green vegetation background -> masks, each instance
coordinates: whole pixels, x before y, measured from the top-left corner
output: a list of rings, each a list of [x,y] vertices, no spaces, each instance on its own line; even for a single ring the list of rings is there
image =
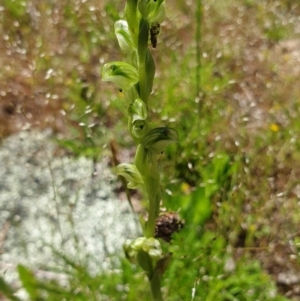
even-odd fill
[[[163,24],[157,47],[153,52],[157,70],[151,100],[152,118],[156,125],[167,125],[176,129],[180,138],[179,144],[169,148],[161,160],[164,189],[164,206],[169,210],[178,211],[187,224],[166,249],[173,253],[173,259],[164,278],[163,291],[166,300],[212,300],[217,301],[240,300],[285,300],[299,297],[299,283],[286,283],[277,276],[299,273],[299,209],[299,127],[299,62],[300,4],[296,1],[283,0],[273,1],[243,0],[167,1],[167,20]],[[110,144],[119,154],[134,147],[125,126],[127,105],[122,95],[111,84],[101,83],[100,68],[106,62],[122,59],[112,26],[123,10],[124,1],[80,0],[45,1],[29,0],[3,0],[0,11],[1,63],[1,106],[7,109],[10,119],[0,120],[0,133],[3,137],[16,131],[15,124],[20,115],[33,127],[52,127],[60,138],[56,141],[75,156],[87,156],[99,161],[102,155],[111,153]],[[86,267],[67,255],[57,254],[62,260],[62,266],[56,269],[69,275],[67,285],[62,285],[57,281],[44,282],[35,277],[28,267],[18,266],[21,283],[33,300],[150,300],[148,284],[142,272],[121,257],[120,262],[114,269],[91,276]],[[17,300],[11,289],[1,279],[0,292],[11,300]],[[17,92],[19,102],[15,103],[14,97]]]

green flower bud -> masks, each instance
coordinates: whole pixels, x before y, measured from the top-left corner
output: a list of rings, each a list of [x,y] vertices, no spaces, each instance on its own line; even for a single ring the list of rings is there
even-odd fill
[[[155,264],[159,259],[163,258],[163,255],[160,243],[158,240],[152,237],[148,238],[144,237],[140,237],[134,240],[128,240],[124,243],[123,247],[126,257],[132,262],[136,262],[138,258],[138,260],[141,266],[141,259],[142,259],[147,262],[147,257],[151,259],[152,263],[151,263],[147,265],[145,261],[142,265],[144,270],[149,270],[147,269],[151,268],[153,262]]]
[[[141,138],[149,131],[149,124],[146,120],[148,116],[147,112],[147,108],[144,102],[140,99],[136,99],[133,103],[131,103],[128,109],[129,117],[129,128],[131,135],[132,133],[133,138],[137,144],[139,143]]]
[[[153,23],[151,22],[156,22],[160,23],[164,21],[166,15],[165,6],[165,1],[163,0],[152,1],[154,0],[148,2],[148,19],[147,17],[148,22]]]
[[[133,249],[137,251],[141,250],[143,249],[143,245],[146,239],[146,237],[139,237],[133,241],[131,245],[132,249]]]
[[[136,120],[133,124],[131,128],[131,132],[134,137],[140,139],[149,131],[149,125],[147,121],[140,120]],[[137,141],[139,141],[138,139]]]
[[[120,89],[124,90],[128,90],[134,85],[138,82],[139,78],[137,69],[131,65],[127,63],[123,62],[112,62],[104,65],[102,69],[102,80],[105,81],[110,81],[115,83]]]
[[[123,246],[124,251],[126,256],[129,261],[133,263],[137,263],[137,256],[138,252],[142,250],[143,246],[143,244],[146,239],[145,237],[140,237],[134,240],[126,240]]]
[[[157,154],[163,152],[167,145],[177,142],[178,138],[178,134],[177,133],[174,129],[166,127],[160,127],[151,130],[144,136],[141,142],[144,146],[147,149],[152,151]]]
[[[165,0],[155,0],[157,1],[151,0],[141,0],[139,3],[138,7],[141,14],[144,19],[151,23],[156,22],[161,23],[165,18],[166,13],[165,10]]]
[[[139,185],[144,183],[142,178],[136,166],[132,164],[128,164],[124,163],[123,164],[119,164],[117,167],[117,174],[124,177],[128,182],[127,187],[130,189],[134,189],[138,188]]]
[[[141,121],[141,120],[143,121],[147,119],[147,108],[144,102],[140,99],[136,99],[129,107],[129,114],[132,118],[132,123],[133,123],[138,120]]]
[[[132,263],[136,264],[137,262],[137,252],[136,250],[132,248],[132,240],[126,240],[124,244],[123,243],[123,248],[126,258]]]
[[[129,30],[127,21],[123,20],[119,20],[117,21],[116,21],[114,26],[115,32],[119,45],[121,49],[124,53],[131,53],[135,49],[131,34]]]
[[[143,243],[142,247],[144,252],[146,252],[152,259],[156,261],[161,258],[163,257],[163,255],[160,243],[158,240],[152,237],[148,238],[147,238]]]

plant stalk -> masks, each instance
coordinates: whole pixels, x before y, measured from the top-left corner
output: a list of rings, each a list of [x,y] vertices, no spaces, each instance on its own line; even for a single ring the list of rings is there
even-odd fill
[[[160,276],[156,273],[155,272],[152,278],[153,279],[149,279],[151,287],[151,291],[153,300],[156,301],[163,301],[163,299],[161,291],[161,281]]]
[[[156,220],[159,214],[159,207],[161,199],[160,184],[160,180],[158,179],[150,178],[146,178],[145,184],[147,193],[149,198],[149,203],[148,220],[146,226],[145,233],[144,233],[146,237],[154,237],[154,233],[156,224]]]
[[[198,116],[201,117],[203,104],[203,100],[201,80],[201,72],[202,66],[201,57],[202,51],[201,47],[202,29],[203,9],[203,7],[202,0],[197,0],[196,3],[196,38],[195,36],[196,42],[196,60],[197,64],[196,71],[196,97],[199,98],[198,109]]]

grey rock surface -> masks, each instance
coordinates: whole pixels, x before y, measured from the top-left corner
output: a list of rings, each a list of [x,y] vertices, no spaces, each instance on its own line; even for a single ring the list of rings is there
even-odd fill
[[[45,133],[33,131],[24,131],[6,139],[0,147],[0,230],[0,272],[10,283],[16,276],[14,267],[19,263],[38,268],[49,265],[55,265],[56,259],[52,252],[52,248],[71,256],[85,259],[92,272],[110,267],[108,257],[111,254],[121,254],[122,243],[128,238],[133,238],[138,236],[140,232],[139,226],[127,202],[118,200],[114,192],[116,178],[111,172],[104,160],[95,166],[91,160],[86,158],[77,159],[65,157],[59,157],[55,155],[56,146]]]

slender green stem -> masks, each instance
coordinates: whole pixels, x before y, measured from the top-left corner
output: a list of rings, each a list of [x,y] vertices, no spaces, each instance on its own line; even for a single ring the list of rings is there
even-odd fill
[[[155,228],[156,220],[159,214],[159,207],[161,199],[160,182],[160,176],[158,171],[157,166],[152,166],[151,172],[150,169],[149,162],[148,153],[144,146],[140,143],[137,148],[135,159],[135,164],[140,173],[143,178],[145,187],[149,202],[148,215],[148,220],[145,227],[144,232],[145,237],[153,237]],[[157,162],[154,163],[157,164]]]
[[[203,15],[202,0],[197,0],[196,3],[196,60],[197,64],[196,73],[196,95],[199,99],[198,107],[198,111],[199,117],[201,117],[203,102],[202,104],[203,100],[201,99],[200,99],[202,95],[201,74],[201,67],[202,69],[201,60],[201,41],[202,23]]]
[[[156,224],[156,220],[159,214],[159,207],[161,199],[160,182],[159,177],[158,179],[150,178],[152,177],[147,177],[145,181],[146,190],[149,198],[148,220],[146,225],[145,234],[146,237],[153,237],[154,235],[155,228]]]
[[[157,274],[159,273],[154,273],[153,277],[150,279],[149,279],[151,287],[152,297],[154,301],[163,301],[163,299],[161,291],[161,277]]]

